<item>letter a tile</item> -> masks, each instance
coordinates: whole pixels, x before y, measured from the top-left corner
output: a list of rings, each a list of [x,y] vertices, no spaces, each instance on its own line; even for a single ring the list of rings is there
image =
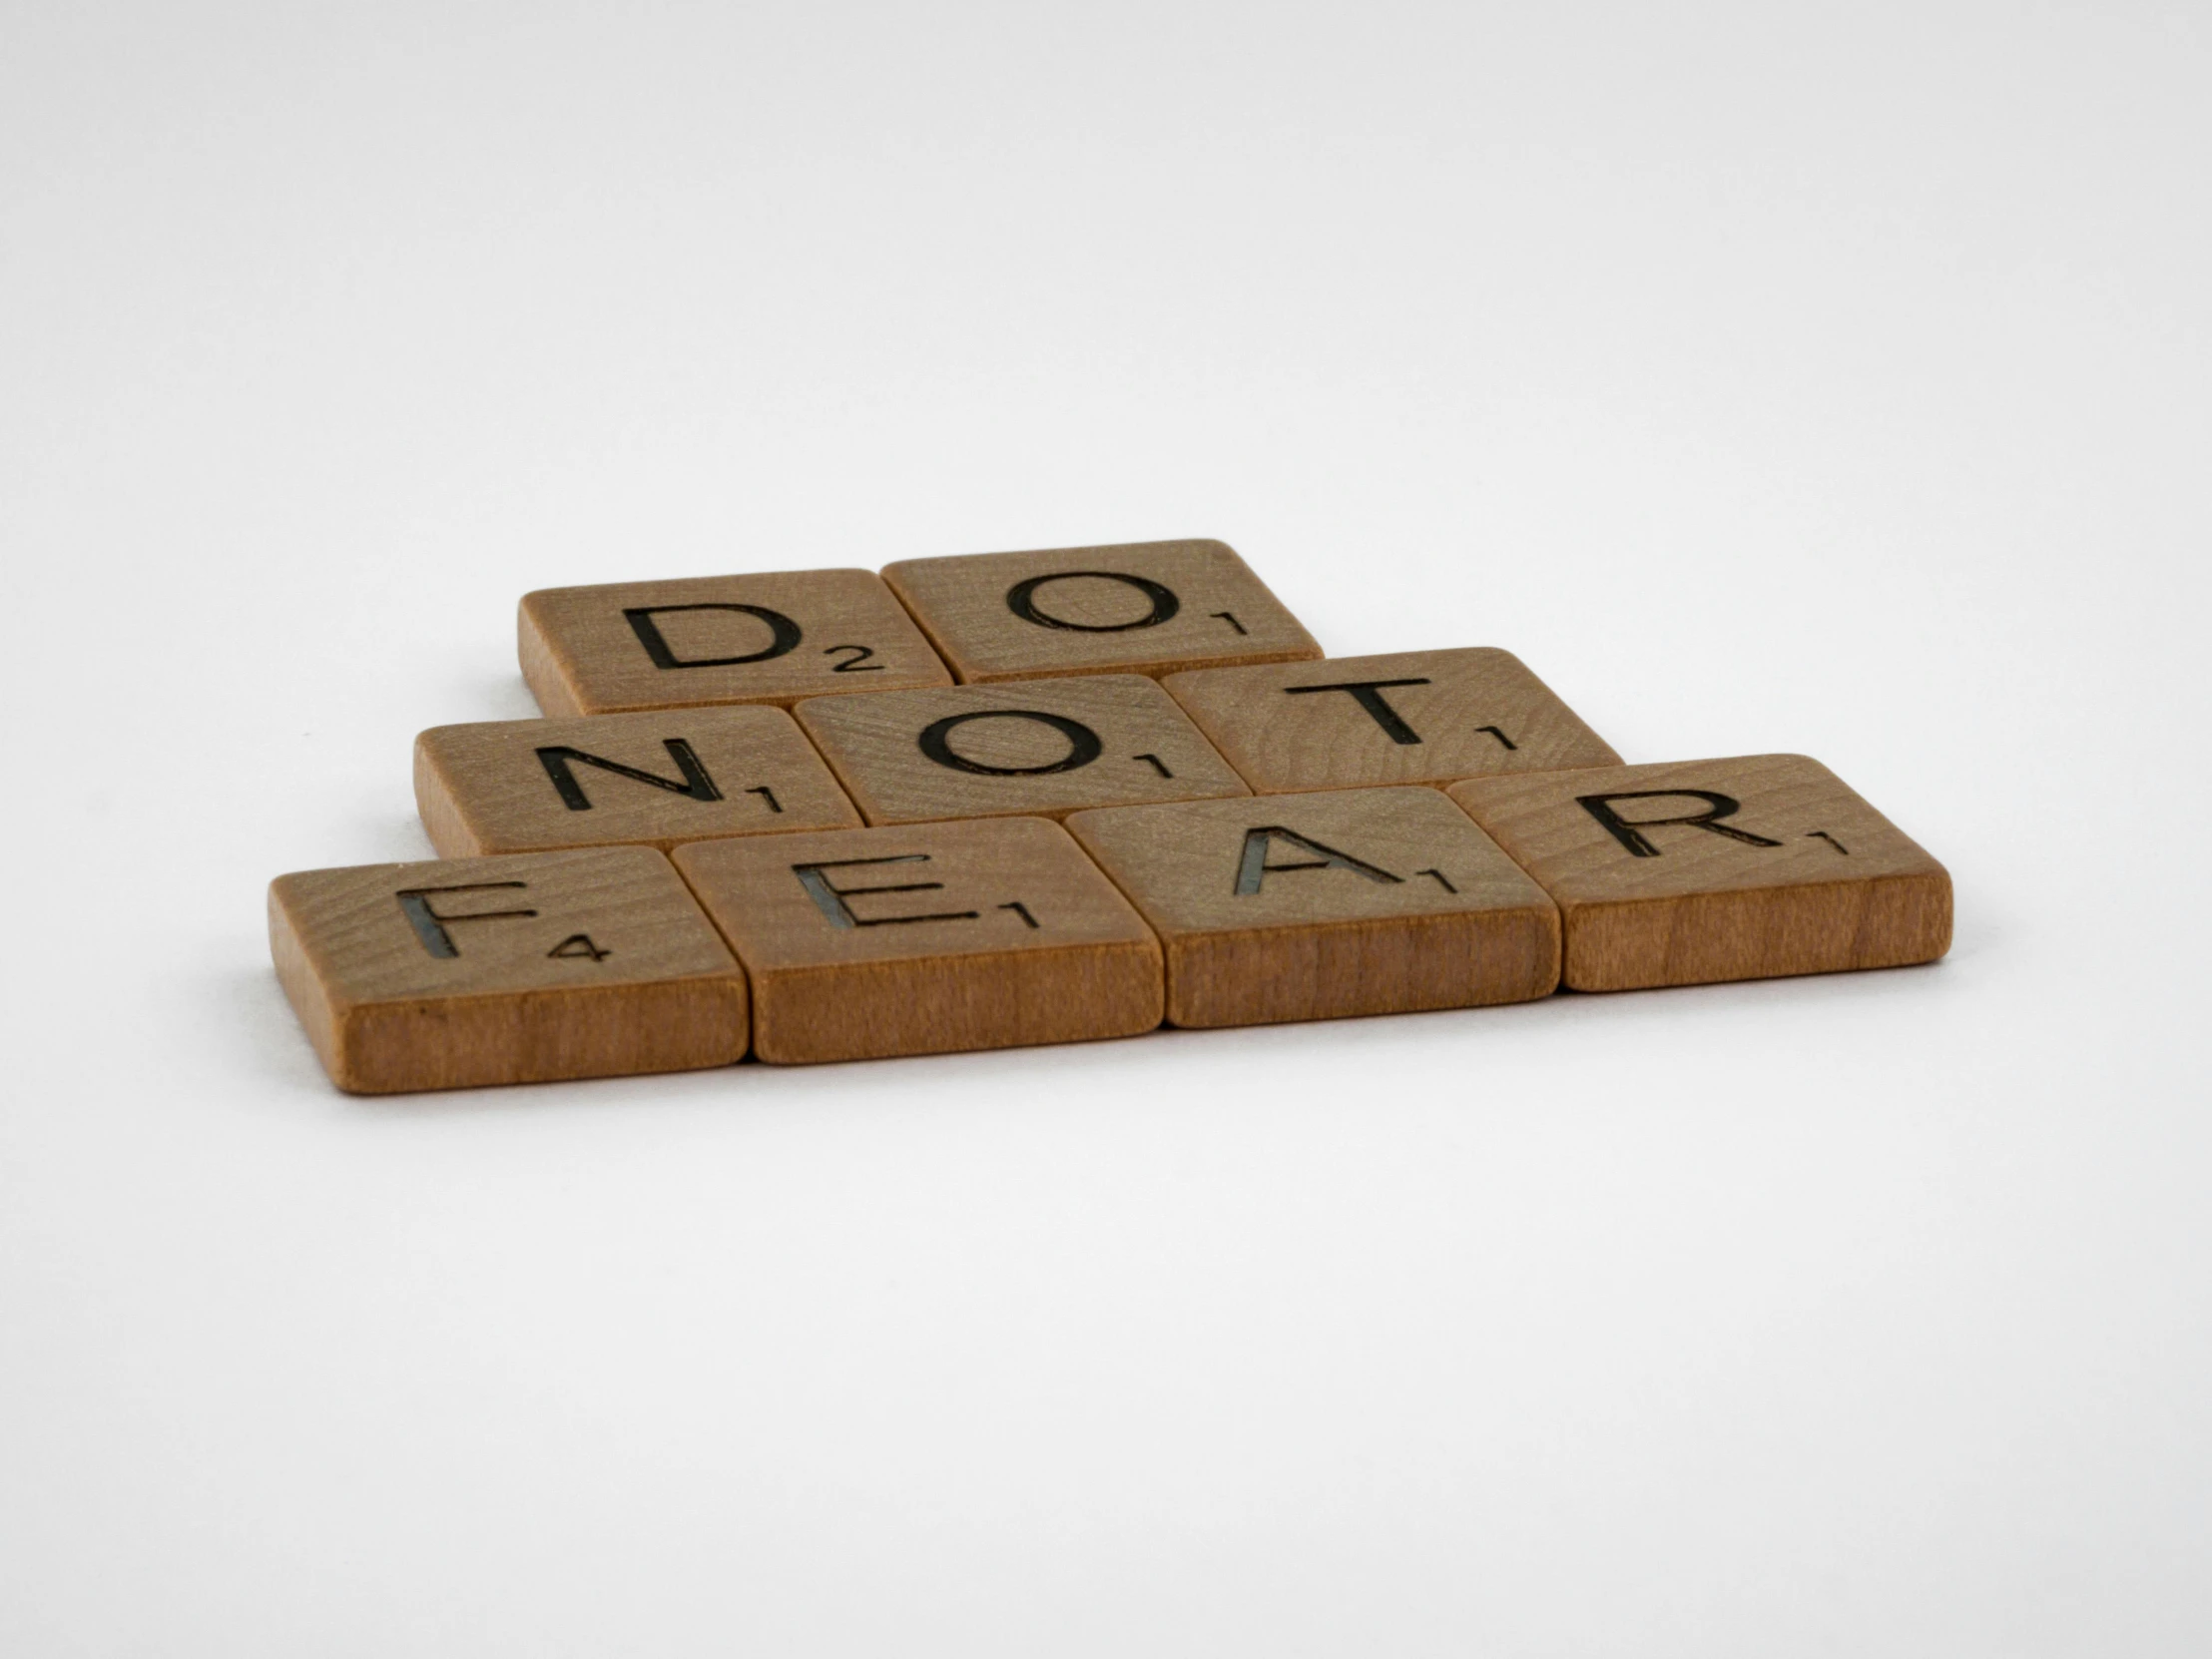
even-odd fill
[[[871,825],[1016,815],[1053,817],[1090,807],[1249,794],[1244,784],[1158,683],[1141,676],[1116,675],[814,700],[799,705],[795,715]]]
[[[560,717],[727,704],[792,704],[801,698],[950,684],[952,677],[881,579],[862,569],[833,569],[572,587],[531,592],[521,601],[518,623],[522,675],[546,716]]]
[[[1443,782],[1481,775],[1617,765],[1621,759],[1511,653],[1491,648],[1466,648],[1176,674],[1162,683],[1255,790],[1262,794]]]
[[[1902,965],[1935,960],[1949,947],[1952,913],[1951,884],[1943,867],[1821,764],[1802,756],[1771,755],[1464,782],[1446,792],[1552,894],[1563,912],[1566,985],[1577,990],[1615,990]]]
[[[1035,819],[1003,819],[689,843],[676,852],[677,865],[742,958],[753,985],[755,1050],[764,1061],[798,1063],[931,1053],[1134,1035],[1155,1028],[1162,1015],[1163,979],[1159,943],[1127,901],[1056,824]]]
[[[1469,1006],[1544,997],[1557,986],[1560,951],[1559,916],[1548,895],[1460,811],[1433,789],[1401,788],[1290,795],[1085,812],[1068,819],[1069,830],[1131,898],[1166,946],[1169,1022],[1182,1026],[1221,1026]]]
[[[735,1062],[748,1046],[748,994],[743,972],[664,855],[648,847],[629,846],[295,872],[276,878],[270,891],[271,946],[279,979],[331,1079],[349,1092],[378,1093],[700,1068]]]
[[[884,566],[883,577],[918,620],[963,683],[1133,671],[1149,675],[1214,665],[1319,658],[1320,646],[1234,551],[1219,540],[1184,540],[907,560]]]
[[[572,719],[480,723],[435,728],[418,736],[415,754],[415,798],[434,846],[448,857],[590,845],[641,843],[667,849],[683,841],[729,835],[859,826],[861,819],[787,711],[771,707],[739,706]]]

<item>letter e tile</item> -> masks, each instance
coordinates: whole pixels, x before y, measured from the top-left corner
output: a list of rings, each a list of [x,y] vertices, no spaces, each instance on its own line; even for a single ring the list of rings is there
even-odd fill
[[[798,1063],[932,1053],[1134,1035],[1155,1028],[1162,1016],[1163,980],[1159,943],[1124,897],[1056,824],[1037,819],[996,819],[688,843],[676,852],[677,865],[742,959],[753,986],[755,1051],[764,1061]]]

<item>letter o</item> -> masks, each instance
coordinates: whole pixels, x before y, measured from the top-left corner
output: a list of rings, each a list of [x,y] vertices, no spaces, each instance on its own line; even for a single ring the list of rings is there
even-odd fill
[[[1032,624],[1060,630],[1091,632],[1119,632],[1161,625],[1179,613],[1180,599],[1170,588],[1147,578],[1123,573],[1096,571],[1067,571],[1032,577],[1015,584],[1006,595],[1007,606],[1014,615]],[[1071,622],[1042,611],[1036,605],[1035,592],[1044,583],[1074,578],[1092,578],[1120,582],[1145,595],[1151,607],[1147,615],[1128,623],[1095,625]]]
[[[1078,721],[1043,712],[1024,710],[980,710],[946,717],[931,724],[919,735],[918,745],[925,758],[950,769],[982,776],[1038,776],[1079,770],[1100,758],[1103,743],[1095,732]],[[1063,735],[1070,744],[1070,753],[1058,761],[1035,767],[996,767],[976,762],[956,754],[949,746],[950,733],[967,722],[997,718],[1023,719],[1049,726]]]

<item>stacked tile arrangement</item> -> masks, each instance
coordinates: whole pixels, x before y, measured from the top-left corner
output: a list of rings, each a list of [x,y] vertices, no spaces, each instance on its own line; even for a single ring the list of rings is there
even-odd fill
[[[378,1093],[768,1062],[800,1063],[1132,1036],[1161,1026],[1224,1026],[1516,1002],[1541,996],[1926,963],[1948,948],[1952,899],[1945,869],[1818,762],[1786,754],[1629,766],[1513,655],[1480,647],[1332,660],[1231,548],[1211,540],[908,560],[884,567],[579,587],[530,593],[520,604],[521,669],[547,719],[438,727],[416,741],[416,800],[440,861],[296,872],[272,883],[269,917],[276,972],[330,1076],[342,1089]]]

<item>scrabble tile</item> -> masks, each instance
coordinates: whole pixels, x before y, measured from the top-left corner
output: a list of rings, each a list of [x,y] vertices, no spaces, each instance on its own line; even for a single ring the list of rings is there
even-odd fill
[[[748,995],[743,971],[662,852],[630,846],[305,871],[279,876],[270,888],[271,947],[279,979],[332,1081],[351,1092],[380,1093],[710,1067],[735,1062],[748,1047]]]
[[[1127,901],[1056,824],[1036,819],[1003,819],[688,843],[675,854],[678,866],[741,957],[753,985],[755,1052],[765,1061],[799,1063],[1131,1036],[1155,1028],[1163,1013],[1160,945]]]
[[[1945,869],[1821,764],[1801,756],[1769,755],[1464,782],[1446,791],[1559,902],[1565,929],[1564,983],[1576,990],[1614,990],[1900,965],[1935,960],[1949,947],[1952,889]]]
[[[1171,670],[1322,657],[1320,646],[1230,547],[1214,540],[1182,540],[909,560],[892,563],[881,572],[963,683],[1129,671],[1156,676]]]
[[[787,711],[772,707],[736,706],[571,719],[482,723],[434,728],[416,738],[414,773],[417,804],[434,847],[446,857],[640,842],[666,849],[683,841],[736,834],[856,827],[861,819]]]
[[[1138,907],[1165,945],[1169,1022],[1181,1026],[1221,1026],[1481,1005],[1542,997],[1557,985],[1561,944],[1557,910],[1548,896],[1461,812],[1431,788],[1393,788],[1111,809],[1074,814],[1066,827]]]
[[[812,700],[794,712],[870,825],[1009,815],[1057,817],[1083,808],[1249,794],[1245,785],[1156,682],[1140,676],[1120,675]]]
[[[1480,775],[1619,765],[1619,757],[1513,655],[1501,650],[1470,647],[1176,674],[1162,683],[1259,794],[1444,782]]]
[[[790,704],[804,697],[951,684],[952,677],[882,580],[863,569],[836,569],[569,587],[531,592],[519,604],[519,648],[523,677],[547,716],[563,717],[726,704]]]

